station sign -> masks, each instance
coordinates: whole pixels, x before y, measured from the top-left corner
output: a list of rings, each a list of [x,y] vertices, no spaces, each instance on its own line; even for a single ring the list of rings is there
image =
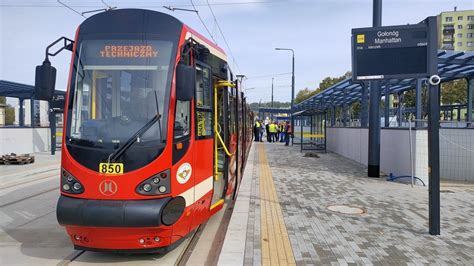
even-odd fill
[[[412,78],[429,77],[430,65],[436,58],[437,40],[433,41],[433,30],[436,30],[436,21],[430,20],[430,24],[428,19],[418,24],[412,25],[390,26],[352,29],[352,59],[353,81],[393,79]]]

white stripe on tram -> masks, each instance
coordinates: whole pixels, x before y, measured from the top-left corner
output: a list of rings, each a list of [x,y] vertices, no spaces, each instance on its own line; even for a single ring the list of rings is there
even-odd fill
[[[184,198],[186,203],[186,207],[190,206],[191,205],[201,198],[213,189],[213,176],[210,176],[195,186],[178,195]]]

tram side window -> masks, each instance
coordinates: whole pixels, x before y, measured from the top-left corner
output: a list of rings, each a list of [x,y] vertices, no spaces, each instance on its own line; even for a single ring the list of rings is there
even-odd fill
[[[183,101],[177,100],[176,105],[175,117],[174,130],[174,138],[177,139],[184,137],[189,136],[190,130],[189,132],[190,124],[190,101]]]
[[[211,80],[211,76],[210,69],[199,65],[196,65],[196,95],[195,99],[196,105],[196,134],[197,138],[204,138],[212,136],[212,97]]]

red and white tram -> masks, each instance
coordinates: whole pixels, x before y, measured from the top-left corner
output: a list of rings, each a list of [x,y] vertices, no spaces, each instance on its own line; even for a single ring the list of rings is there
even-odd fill
[[[65,108],[60,184],[61,194],[57,206],[57,220],[64,226],[76,249],[100,251],[157,252],[167,250],[221,209],[226,198],[234,198],[239,186],[251,142],[252,115],[228,65],[224,51],[216,45],[172,16],[153,11],[136,9],[122,9],[103,12],[86,19],[78,28],[75,39],[63,48],[73,51]],[[38,99],[49,99],[54,89],[55,70],[46,59],[42,66],[37,66],[36,93]]]

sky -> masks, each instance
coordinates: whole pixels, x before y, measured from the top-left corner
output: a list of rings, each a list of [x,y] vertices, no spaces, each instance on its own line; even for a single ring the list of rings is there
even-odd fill
[[[340,76],[351,69],[350,37],[352,28],[372,26],[372,0],[208,0],[216,19],[212,15],[206,0],[192,0],[210,34],[205,29],[195,12],[178,11],[172,12],[161,6],[168,6],[192,9],[191,0],[170,0],[166,1],[152,0],[103,0],[110,6],[121,8],[144,8],[171,14],[209,38],[211,34],[216,41],[227,53],[232,71],[236,74],[243,74],[247,76],[246,82],[248,102],[270,101],[272,77],[274,78],[274,101],[291,101],[291,51],[274,51],[276,47],[290,48],[295,50],[295,63],[296,91],[306,88],[315,89],[323,78]],[[61,36],[65,36],[73,39],[77,27],[85,18],[63,6],[55,0],[0,0],[0,79],[34,85],[34,67],[43,63],[45,47]],[[452,11],[455,6],[460,10],[474,10],[474,0],[383,0],[382,26],[418,23],[428,16],[436,15],[444,11]],[[56,89],[62,90],[66,89],[69,70],[70,52],[64,52],[50,60],[57,70],[57,78]],[[88,11],[105,7],[101,0],[60,0],[79,12]],[[219,25],[225,37],[219,33]]]

